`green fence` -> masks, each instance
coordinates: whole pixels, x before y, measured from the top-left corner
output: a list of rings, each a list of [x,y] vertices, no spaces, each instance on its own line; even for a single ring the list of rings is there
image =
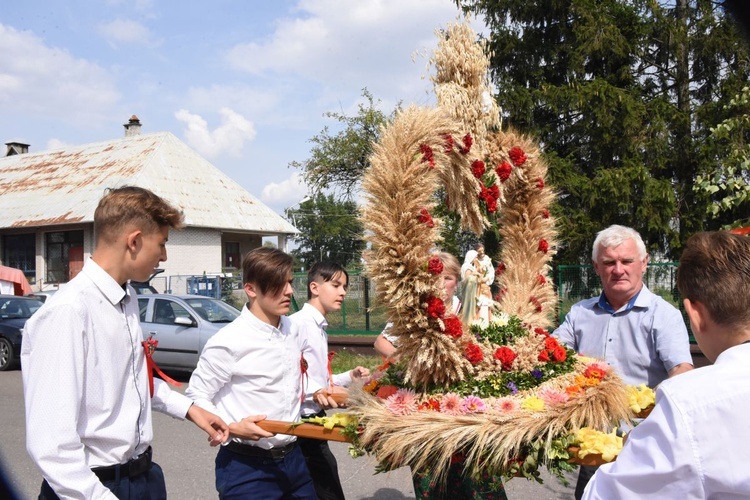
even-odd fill
[[[599,295],[602,291],[600,278],[595,272],[592,265],[558,265],[556,272],[556,283],[559,299],[559,313],[558,322],[561,323],[573,304],[581,300]],[[689,321],[683,307],[682,300],[676,285],[676,273],[678,262],[648,264],[643,280],[645,284],[651,291],[676,307],[680,310],[689,332],[690,328]],[[690,333],[691,342],[695,341]]]

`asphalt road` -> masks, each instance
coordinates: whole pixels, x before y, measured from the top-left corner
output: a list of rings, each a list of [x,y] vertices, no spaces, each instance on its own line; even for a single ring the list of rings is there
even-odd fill
[[[154,444],[154,458],[162,467],[165,473],[168,491],[171,498],[205,500],[218,497],[214,488],[213,460],[216,450],[209,447],[202,432],[187,421],[181,421],[156,413],[154,417],[155,437]],[[0,463],[14,488],[22,499],[36,498],[41,484],[41,475],[29,458],[25,450],[25,431],[21,371],[0,372],[0,426],[2,430],[0,442]],[[373,475],[375,461],[368,457],[352,458],[347,455],[347,444],[331,442],[331,446],[339,461],[339,471],[347,499],[395,500],[415,498],[408,469],[402,468],[389,473]],[[568,500],[573,498],[573,485],[565,487],[556,479],[543,475],[545,483],[541,485],[522,479],[515,479],[506,484],[509,499],[550,500]]]

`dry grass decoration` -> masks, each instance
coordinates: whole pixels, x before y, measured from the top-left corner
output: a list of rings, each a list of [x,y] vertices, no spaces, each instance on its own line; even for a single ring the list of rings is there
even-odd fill
[[[487,76],[489,58],[466,21],[438,34],[441,42],[432,60],[438,105],[436,109],[410,107],[402,111],[383,131],[362,184],[365,200],[362,216],[372,251],[367,255],[367,274],[375,282],[378,298],[387,308],[393,325],[390,333],[398,338],[399,364],[384,367],[370,384],[349,394],[353,412],[359,414],[359,445],[375,455],[385,469],[409,465],[416,471],[427,471],[437,478],[444,478],[453,458],[464,455],[464,473],[478,477],[483,473],[524,476],[538,479],[538,465],[545,464],[554,474],[569,469],[567,448],[575,430],[585,426],[603,430],[620,419],[632,417],[624,384],[606,365],[576,356],[547,335],[557,300],[547,275],[556,243],[554,221],[547,210],[555,194],[545,183],[546,167],[538,148],[531,140],[509,131],[502,131]],[[489,323],[464,325],[443,307],[439,277],[442,266],[432,255],[439,242],[440,219],[433,215],[436,190],[444,188],[450,209],[459,214],[463,227],[479,234],[500,211],[503,248],[497,273],[502,289]]]

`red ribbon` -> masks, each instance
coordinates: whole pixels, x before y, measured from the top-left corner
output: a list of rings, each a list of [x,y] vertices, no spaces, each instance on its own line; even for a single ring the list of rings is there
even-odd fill
[[[328,360],[327,367],[328,377],[329,387],[332,388],[334,384],[333,383],[332,361],[332,360],[336,353],[334,351],[330,351],[328,354]]]
[[[142,343],[146,357],[149,382],[149,387],[151,398],[154,394],[154,371],[164,380],[168,383],[174,386],[180,386],[183,384],[166,375],[155,363],[152,356],[158,345],[158,340],[149,337],[147,340],[142,342]]]
[[[301,354],[300,362],[301,376],[301,392],[300,403],[304,402],[305,398],[305,387],[308,377],[308,364],[305,358],[304,359],[304,354]]]

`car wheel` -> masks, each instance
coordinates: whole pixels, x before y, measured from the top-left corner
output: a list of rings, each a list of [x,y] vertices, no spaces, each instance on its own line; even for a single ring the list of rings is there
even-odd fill
[[[13,348],[12,344],[8,340],[4,338],[0,338],[0,371],[4,371],[8,370],[12,367],[13,363]]]

